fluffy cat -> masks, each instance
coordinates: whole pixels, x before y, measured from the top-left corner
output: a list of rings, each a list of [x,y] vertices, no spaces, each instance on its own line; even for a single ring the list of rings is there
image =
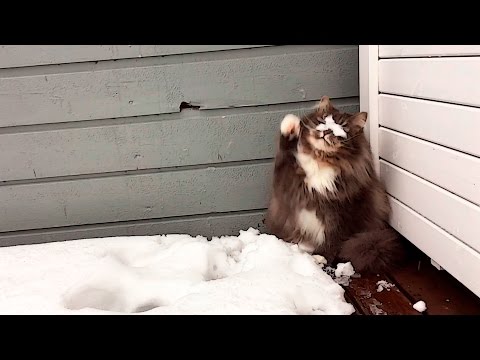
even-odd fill
[[[334,108],[328,97],[323,97],[315,110],[302,118],[289,114],[282,120],[274,170],[273,191],[265,223],[269,232],[286,241],[296,243],[306,251],[324,256],[330,265],[337,261],[350,261],[357,272],[367,271],[380,272],[398,264],[403,255],[403,248],[398,235],[388,224],[390,208],[385,190],[375,174],[369,145],[362,132],[367,120],[367,113],[363,112],[352,114],[344,113]]]

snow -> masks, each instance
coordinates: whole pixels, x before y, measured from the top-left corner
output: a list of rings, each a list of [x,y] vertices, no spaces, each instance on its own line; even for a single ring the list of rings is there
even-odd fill
[[[340,285],[347,286],[350,284],[350,278],[356,275],[353,267],[350,262],[345,263],[338,263],[336,269],[329,266],[325,267],[325,272],[330,275],[335,282]]]
[[[377,287],[377,292],[380,292],[384,290],[385,289],[388,291],[390,291],[390,288],[394,287],[395,285],[384,280],[381,280],[376,283]]]
[[[417,301],[413,306],[414,309],[419,312],[423,312],[426,311],[426,303],[423,301]]]
[[[327,263],[327,262],[326,258],[320,255],[313,255],[313,257],[316,263],[323,268]]]
[[[347,276],[349,277],[355,274],[353,267],[350,262],[346,262],[348,263],[341,263],[337,264],[337,268],[335,271],[335,275],[337,278],[343,276]]]
[[[343,128],[338,124],[336,124],[331,114],[325,118],[325,124],[320,124],[315,128],[319,131],[324,131],[329,129],[332,130],[333,134],[338,137],[342,137],[346,139],[347,135]]]
[[[349,315],[354,312],[354,307],[345,301],[343,288],[332,279],[317,263],[324,261],[300,250],[297,245],[284,242],[271,235],[261,234],[254,228],[234,236],[214,238],[210,241],[201,236],[193,237],[186,235],[166,235],[146,237],[124,237],[80,240],[65,242],[0,248],[0,314],[123,314],[127,313],[148,314],[254,314]],[[340,272],[345,273],[345,265]]]
[[[374,315],[387,315],[387,314],[384,310],[379,307],[383,305],[380,301],[379,301],[376,299],[372,299],[371,303],[369,304],[369,308],[370,312]]]

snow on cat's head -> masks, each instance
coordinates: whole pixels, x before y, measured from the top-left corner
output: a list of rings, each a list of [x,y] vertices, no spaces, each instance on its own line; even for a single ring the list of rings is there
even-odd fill
[[[341,112],[332,105],[329,98],[325,96],[321,100],[316,109],[311,113],[304,116],[300,119],[301,129],[299,133],[301,144],[308,149],[319,152],[328,153],[337,153],[340,149],[351,150],[354,145],[351,140],[355,139],[362,132],[367,120],[367,113],[363,112],[352,114]]]

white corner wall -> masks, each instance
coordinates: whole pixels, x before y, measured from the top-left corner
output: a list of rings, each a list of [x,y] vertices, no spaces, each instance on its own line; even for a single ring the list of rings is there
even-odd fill
[[[377,168],[390,196],[392,207],[391,225],[405,237],[480,297],[480,180],[480,85],[480,46],[380,45],[360,46],[360,106],[362,111],[368,111],[370,119],[368,133]]]

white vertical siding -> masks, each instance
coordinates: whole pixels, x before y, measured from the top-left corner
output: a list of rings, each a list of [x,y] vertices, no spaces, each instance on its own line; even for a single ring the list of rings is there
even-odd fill
[[[374,155],[393,205],[392,226],[480,297],[480,282],[477,277],[480,266],[480,143],[478,136],[480,127],[480,46],[426,45],[372,45],[360,50],[361,71],[367,68],[363,63],[368,61],[368,91],[361,87],[361,104],[365,102],[364,96],[368,98],[369,110],[374,112],[374,120],[370,129],[370,139],[375,148]],[[367,58],[364,54],[373,52],[377,54]]]

